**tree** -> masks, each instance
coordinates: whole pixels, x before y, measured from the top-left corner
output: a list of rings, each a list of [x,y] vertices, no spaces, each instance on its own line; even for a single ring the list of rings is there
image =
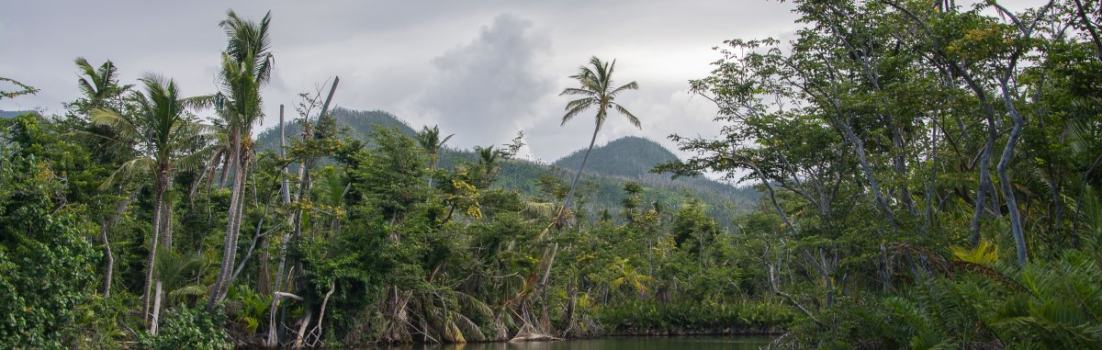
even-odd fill
[[[229,132],[230,142],[229,166],[233,169],[233,183],[227,217],[227,227],[223,245],[223,253],[218,276],[211,290],[207,305],[210,310],[223,299],[228,289],[228,281],[234,269],[243,200],[251,142],[252,126],[262,118],[260,87],[269,81],[274,58],[269,51],[269,36],[270,12],[263,17],[259,23],[245,20],[231,10],[220,24],[225,31],[229,40],[225,51],[222,56],[222,67],[220,78],[222,90],[215,99],[216,108],[219,116]]]
[[[562,118],[561,124],[564,125],[576,116],[592,108],[598,109],[594,117],[595,125],[591,140],[581,163],[573,179],[562,208],[563,213],[569,209],[577,184],[595,143],[596,137],[606,120],[610,111],[614,110],[625,117],[633,125],[641,129],[640,120],[624,107],[615,101],[619,94],[625,91],[638,89],[638,84],[634,81],[614,88],[612,77],[615,67],[615,59],[611,62],[602,62],[598,57],[592,57],[588,66],[579,67],[579,72],[570,77],[578,82],[578,87],[564,89],[559,96],[582,96],[568,102],[565,108],[566,112]]]
[[[99,68],[94,68],[84,57],[79,57],[74,61],[84,77],[78,78],[78,86],[88,103],[87,107],[91,109],[108,107],[109,102],[118,97],[124,94],[132,88],[132,85],[118,85],[117,68],[112,61],[108,60],[101,64]],[[110,107],[117,108],[117,106],[111,106]]]
[[[199,153],[185,153],[202,134],[198,125],[187,116],[187,109],[202,106],[205,98],[181,98],[175,82],[155,75],[148,75],[141,80],[145,88],[145,93],[135,92],[131,99],[136,106],[136,114],[121,114],[116,111],[100,108],[93,111],[92,118],[95,123],[112,127],[120,138],[133,140],[137,147],[137,157],[126,162],[107,180],[107,186],[122,178],[130,178],[138,173],[151,176],[153,180],[154,203],[152,229],[143,295],[143,314],[149,321],[152,298],[159,297],[152,294],[156,257],[160,240],[171,241],[171,237],[162,237],[168,224],[165,207],[170,204],[165,200],[166,192],[170,189],[173,174],[180,164],[190,165]],[[153,310],[154,319],[159,310]]]
[[[432,178],[431,173],[435,172],[436,167],[438,162],[441,149],[446,142],[452,138],[455,134],[450,134],[442,139],[440,137],[440,132],[438,126],[434,125],[431,129],[426,126],[416,136],[417,141],[425,150],[430,155],[429,168],[430,176],[427,184],[432,187]]]

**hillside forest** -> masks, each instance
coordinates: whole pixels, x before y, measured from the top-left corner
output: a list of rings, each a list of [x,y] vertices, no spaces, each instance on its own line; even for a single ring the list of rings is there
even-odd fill
[[[525,138],[466,150],[447,146],[452,134],[435,126],[412,128],[389,113],[339,109],[340,78],[318,77],[324,84],[292,101],[267,101],[261,92],[279,67],[269,33],[279,14],[247,19],[230,10],[218,26],[196,25],[195,29],[225,32],[224,51],[209,53],[220,69],[210,91],[181,91],[169,73],[120,82],[119,70],[156,70],[74,58],[79,92],[60,113],[5,113],[0,121],[0,348],[186,349],[363,347],[382,344],[536,341],[619,335],[757,334],[771,337],[770,349],[1102,349],[1102,14],[1098,1],[1051,0],[1012,10],[993,0],[964,3],[953,0],[795,0],[796,30],[788,39],[740,38],[717,43],[711,73],[686,85],[718,109],[712,137],[670,135],[688,157],[682,160],[648,139],[628,138],[597,146],[596,138],[609,123],[639,126],[647,119],[616,98],[648,88],[617,72],[615,59],[593,57],[569,73],[572,85],[562,91],[562,124],[592,123],[591,141],[552,165],[518,159]],[[33,77],[9,77],[2,73],[0,101],[36,93]],[[279,125],[259,131],[265,105],[280,104]]]

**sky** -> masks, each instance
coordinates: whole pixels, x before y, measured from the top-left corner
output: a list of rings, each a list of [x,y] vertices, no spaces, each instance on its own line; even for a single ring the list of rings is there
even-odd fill
[[[144,0],[98,1],[0,1],[0,74],[40,88],[39,94],[0,101],[0,110],[42,110],[48,113],[62,113],[62,103],[78,97],[75,57],[85,57],[96,66],[110,58],[119,68],[123,83],[132,83],[148,72],[174,79],[186,96],[215,93],[218,64],[227,39],[218,24],[230,9],[247,19],[259,19],[270,9],[272,17],[271,40],[275,61],[272,82],[263,88],[265,119],[257,131],[277,126],[279,104],[285,104],[291,112],[298,93],[315,91],[334,75],[341,78],[333,103],[348,109],[389,111],[412,126],[439,125],[443,133],[456,134],[448,144],[458,148],[507,143],[521,130],[526,134],[525,158],[549,163],[587,145],[594,125],[590,114],[559,126],[567,98],[557,94],[573,84],[569,77],[592,56],[618,60],[614,77],[620,84],[635,80],[641,88],[617,99],[643,121],[638,130],[621,117],[612,115],[597,138],[598,145],[625,136],[642,136],[663,144],[685,158],[666,136],[717,136],[720,125],[713,121],[715,108],[709,101],[688,93],[688,80],[706,77],[718,55],[713,49],[727,39],[788,38],[796,29],[790,3],[768,0],[614,0],[508,1],[504,0],[454,1],[212,1],[150,1]]]

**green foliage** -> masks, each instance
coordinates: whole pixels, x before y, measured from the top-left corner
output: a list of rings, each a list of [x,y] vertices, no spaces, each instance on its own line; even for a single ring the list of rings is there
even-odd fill
[[[17,133],[3,135],[8,139],[0,157],[0,258],[0,338],[0,347],[24,347],[61,348],[84,332],[77,322],[81,315],[78,306],[91,301],[95,276],[93,266],[99,261],[100,255],[85,239],[93,226],[81,215],[82,207],[62,207],[58,200],[65,197],[69,189],[58,180],[66,169],[62,159],[40,158],[30,151],[41,150],[43,140],[37,137],[37,122],[35,117],[26,115],[16,120]]]
[[[596,318],[609,334],[640,334],[663,335],[702,334],[715,334],[733,332],[772,332],[785,327],[795,320],[796,316],[789,307],[769,302],[744,302],[717,304],[701,304],[686,302],[665,303],[649,301],[637,301],[621,304],[603,306],[598,309]]]
[[[156,336],[145,335],[141,339],[141,344],[143,348],[155,350],[202,349],[228,349],[232,348],[224,329],[224,317],[220,311],[205,311],[200,309],[183,306],[178,308],[169,309],[166,313],[159,332]]]

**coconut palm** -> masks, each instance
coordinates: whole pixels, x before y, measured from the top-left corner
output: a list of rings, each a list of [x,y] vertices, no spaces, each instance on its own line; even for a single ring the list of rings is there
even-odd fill
[[[216,109],[228,133],[230,144],[229,165],[233,170],[233,180],[224,245],[223,256],[218,277],[211,291],[207,306],[212,307],[224,298],[234,266],[238,235],[240,228],[242,200],[251,146],[251,127],[263,117],[260,87],[269,81],[274,58],[270,52],[268,32],[271,13],[266,14],[259,23],[245,20],[230,11],[220,25],[226,32],[228,39],[227,47],[222,57],[222,69],[220,75],[221,91],[215,100]]]
[[[570,77],[578,81],[579,87],[564,89],[559,95],[582,96],[567,103],[561,125],[565,124],[576,116],[592,108],[596,108],[595,121],[595,126],[590,142],[564,201],[562,212],[568,211],[579,179],[595,143],[596,137],[606,120],[610,110],[614,110],[625,117],[633,125],[641,129],[640,120],[624,107],[615,101],[618,95],[624,91],[638,89],[638,85],[635,81],[613,88],[614,84],[612,77],[615,67],[615,59],[611,62],[602,62],[598,57],[592,57],[588,66],[579,67],[579,73]]]
[[[116,97],[121,96],[132,88],[132,85],[119,85],[117,77],[117,68],[111,60],[106,61],[97,68],[94,68],[84,57],[79,57],[74,61],[84,77],[78,78],[78,84],[79,88],[87,100],[90,108],[100,108],[105,107],[108,102]]]
[[[203,152],[190,152],[203,136],[202,127],[188,116],[187,109],[204,106],[205,98],[181,98],[175,82],[151,74],[141,79],[146,93],[136,92],[130,96],[135,108],[135,114],[122,114],[111,109],[99,108],[92,111],[92,123],[111,127],[118,138],[126,140],[135,146],[136,157],[127,161],[107,179],[105,186],[110,186],[123,179],[133,178],[139,174],[153,178],[154,205],[149,254],[146,267],[146,277],[143,291],[144,315],[149,315],[155,263],[159,244],[166,227],[165,208],[168,204],[165,199],[174,171],[179,167],[190,167]]]
[[[98,69],[94,67],[83,57],[79,57],[74,61],[82,75],[78,80],[78,86],[84,96],[86,103],[81,106],[85,111],[97,108],[110,108],[117,109],[121,107],[118,98],[130,90],[133,85],[118,85],[117,68],[111,61],[107,61],[100,65]],[[115,202],[114,210],[104,215],[100,223],[100,238],[104,245],[105,267],[103,290],[103,296],[109,299],[113,280],[114,256],[110,246],[109,234],[111,227],[115,225],[120,217],[127,210],[132,196],[126,193],[125,189],[120,189],[123,197]],[[129,149],[131,145],[127,144],[120,148]]]

